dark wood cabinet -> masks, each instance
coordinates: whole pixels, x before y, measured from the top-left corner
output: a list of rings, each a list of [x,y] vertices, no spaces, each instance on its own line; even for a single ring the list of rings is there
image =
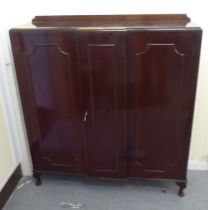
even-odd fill
[[[201,29],[191,23],[189,18],[185,15],[115,15],[111,16],[43,16],[33,18],[33,24],[13,29],[10,32],[17,77],[20,91],[34,169],[34,175],[40,184],[39,173],[50,172],[58,172],[84,174],[94,177],[118,178],[133,177],[176,181],[180,187],[179,195],[183,195],[183,190],[186,185],[186,174],[192,121],[200,50],[201,34]]]

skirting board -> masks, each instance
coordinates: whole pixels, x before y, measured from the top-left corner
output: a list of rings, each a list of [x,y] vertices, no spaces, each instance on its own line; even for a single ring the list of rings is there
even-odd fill
[[[0,186],[0,193],[4,187],[14,172],[16,170],[17,166],[15,166],[11,168],[7,175],[4,179],[5,180],[1,181]]]
[[[0,209],[4,208],[3,207],[6,203],[9,198],[17,185],[19,181],[22,177],[22,173],[20,165],[18,165],[16,169],[13,172],[8,180],[5,185],[0,192]]]
[[[190,160],[188,163],[188,169],[191,170],[208,170],[208,162],[204,161],[196,161]]]

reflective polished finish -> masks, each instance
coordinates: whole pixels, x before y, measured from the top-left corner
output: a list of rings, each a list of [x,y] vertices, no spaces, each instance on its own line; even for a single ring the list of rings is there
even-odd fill
[[[49,172],[58,172],[84,174],[93,177],[118,178],[132,177],[152,179],[171,180],[176,181],[179,187],[179,195],[184,196],[183,190],[186,186],[186,174],[195,96],[202,30],[191,23],[189,19],[185,14],[179,15],[143,15],[77,16],[39,16],[34,18],[32,23],[12,29],[10,33],[17,76],[34,168],[34,176],[37,180],[37,184],[41,184],[40,173]]]
[[[23,106],[27,119],[27,124],[28,134],[31,141],[31,147],[34,165],[35,169],[39,170],[72,172],[81,173],[84,171],[83,150],[83,145],[81,141],[80,128],[80,110],[78,77],[76,47],[76,38],[73,32],[61,33],[34,32],[25,34],[20,33],[16,38],[16,42],[19,46],[16,55],[20,62],[16,64],[18,80],[23,81],[19,85],[21,89],[21,93],[24,100]]]

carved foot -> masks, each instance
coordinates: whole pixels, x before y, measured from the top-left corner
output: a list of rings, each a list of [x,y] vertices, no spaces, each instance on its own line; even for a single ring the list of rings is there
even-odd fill
[[[176,182],[176,183],[179,187],[178,195],[181,197],[184,197],[185,195],[184,190],[186,187],[187,183],[185,182]]]
[[[34,172],[33,174],[33,178],[34,177],[36,181],[35,182],[36,185],[39,186],[42,184],[41,175],[42,174],[38,172]]]

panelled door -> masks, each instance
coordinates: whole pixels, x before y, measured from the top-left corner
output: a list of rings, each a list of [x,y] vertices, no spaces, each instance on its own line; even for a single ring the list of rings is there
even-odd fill
[[[79,32],[80,44],[81,71],[82,95],[82,117],[83,125],[85,128],[87,171],[89,176],[108,177],[126,177],[126,80],[127,76],[126,67],[125,42],[125,36],[123,31],[83,31],[85,30]]]
[[[199,46],[193,45],[199,41],[200,34],[187,31],[143,31],[129,30],[128,35],[128,89],[128,129],[129,151],[129,176],[137,177],[156,178],[164,178],[185,179],[186,167],[187,160],[194,99],[197,71],[197,63],[199,52]]]
[[[80,117],[79,90],[77,70],[77,62],[76,39],[73,32],[58,32],[50,30],[48,31],[29,31],[11,33],[11,38],[14,47],[13,50],[16,62],[17,77],[18,77],[21,95],[25,113],[25,119],[27,127],[34,164],[34,170],[42,170],[80,173],[84,171],[83,148],[80,136]]]

